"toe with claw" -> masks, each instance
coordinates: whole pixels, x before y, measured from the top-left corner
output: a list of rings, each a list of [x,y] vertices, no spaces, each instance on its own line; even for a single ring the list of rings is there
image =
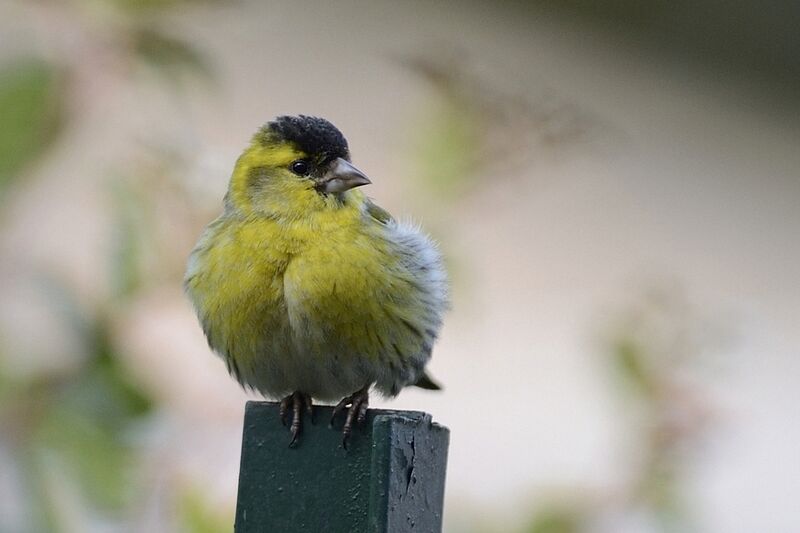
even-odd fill
[[[311,395],[297,391],[284,398],[280,403],[279,413],[282,424],[286,427],[288,420],[288,416],[291,411],[291,422],[289,426],[290,432],[292,436],[289,446],[292,447],[297,443],[299,436],[302,431],[302,420],[304,410],[313,424],[313,408]]]
[[[334,408],[330,424],[332,426],[338,414],[346,410],[347,413],[342,431],[343,439],[342,443],[344,448],[347,449],[349,439],[351,435],[354,422],[363,425],[366,419],[369,402],[369,384],[361,389],[342,399]]]

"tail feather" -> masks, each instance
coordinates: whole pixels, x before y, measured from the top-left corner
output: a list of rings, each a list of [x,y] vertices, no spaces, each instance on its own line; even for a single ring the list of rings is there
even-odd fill
[[[423,372],[419,378],[413,385],[420,388],[427,390],[442,390],[442,386],[432,379],[427,373],[428,372]]]

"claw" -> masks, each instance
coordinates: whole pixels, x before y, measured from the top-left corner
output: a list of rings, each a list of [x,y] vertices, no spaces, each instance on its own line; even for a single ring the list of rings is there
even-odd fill
[[[279,414],[282,424],[286,427],[290,406],[292,415],[291,422],[289,429],[292,437],[290,442],[289,447],[294,447],[302,431],[302,418],[304,409],[309,416],[313,424],[313,405],[311,396],[299,391],[296,391],[281,400],[279,410]]]
[[[339,413],[347,409],[347,413],[342,431],[343,438],[342,443],[344,449],[348,449],[348,444],[354,422],[360,425],[365,424],[369,402],[369,398],[368,394],[369,388],[369,384],[358,391],[342,399],[334,408],[329,426],[332,427],[335,420]]]
[[[362,425],[366,422],[366,418],[369,404],[368,399],[369,398],[365,398],[365,400],[361,404],[358,411],[357,424]]]

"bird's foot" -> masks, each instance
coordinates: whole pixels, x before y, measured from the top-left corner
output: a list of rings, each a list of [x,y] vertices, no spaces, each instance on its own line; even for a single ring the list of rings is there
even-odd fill
[[[289,445],[291,448],[295,445],[302,430],[302,421],[303,412],[304,410],[313,424],[313,414],[312,397],[297,390],[283,399],[280,403],[279,411],[281,423],[286,427],[288,420],[288,415],[291,409],[292,419],[289,427],[292,438]]]
[[[369,384],[361,389],[342,399],[334,408],[330,423],[331,428],[339,413],[348,410],[342,431],[343,438],[342,445],[346,450],[354,422],[357,422],[360,426],[365,422],[369,403]]]

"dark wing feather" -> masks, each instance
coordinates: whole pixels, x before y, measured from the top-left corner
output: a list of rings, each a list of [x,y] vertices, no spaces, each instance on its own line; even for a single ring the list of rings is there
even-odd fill
[[[381,223],[384,224],[394,220],[392,216],[389,212],[372,202],[371,200],[367,199],[366,202],[366,211],[372,218]]]

